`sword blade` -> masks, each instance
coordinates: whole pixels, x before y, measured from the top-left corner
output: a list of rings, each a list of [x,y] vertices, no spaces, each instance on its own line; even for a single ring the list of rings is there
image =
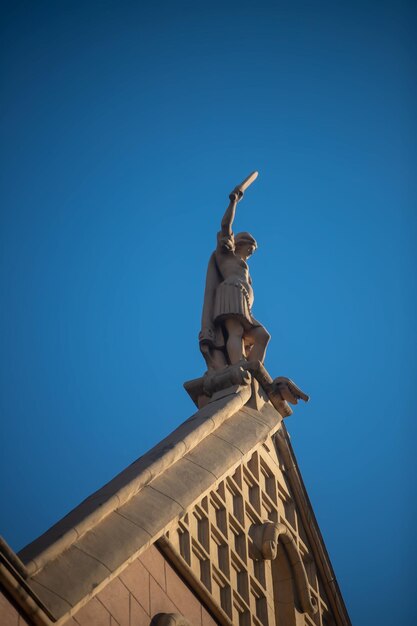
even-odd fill
[[[236,189],[241,191],[243,192],[255,181],[258,176],[258,172],[254,171],[246,178],[244,180],[241,184],[236,187]]]

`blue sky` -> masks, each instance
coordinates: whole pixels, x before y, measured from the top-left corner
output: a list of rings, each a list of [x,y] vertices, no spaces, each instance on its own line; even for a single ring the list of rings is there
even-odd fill
[[[254,313],[273,335],[265,363],[272,375],[290,376],[312,396],[309,405],[298,407],[287,422],[302,473],[354,625],[413,624],[416,616],[412,593],[415,507],[414,486],[416,432],[411,389],[415,377],[416,109],[416,10],[413,2],[241,2],[15,2],[4,5],[1,23],[2,71],[1,121],[0,312],[1,503],[0,532],[15,549],[23,547],[195,411],[181,383],[204,373],[197,343],[206,265],[230,190],[255,168],[261,173],[237,209],[236,230],[250,230],[260,246],[250,263],[255,291]]]

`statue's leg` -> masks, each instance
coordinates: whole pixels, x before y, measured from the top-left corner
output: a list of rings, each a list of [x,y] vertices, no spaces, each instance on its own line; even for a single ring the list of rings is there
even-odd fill
[[[223,351],[219,349],[213,349],[212,351],[211,358],[212,356],[211,365],[211,369],[217,370],[225,368],[228,365],[226,359],[225,355]]]
[[[200,349],[203,356],[206,362],[207,368],[209,370],[217,370],[225,368],[227,366],[227,362],[223,351],[219,349],[212,348],[207,344],[200,344]]]
[[[243,343],[244,328],[238,319],[232,317],[225,319],[224,324],[228,334],[228,338],[226,343],[227,353],[231,364],[235,364],[242,360],[244,352]]]
[[[247,339],[249,343],[253,343],[252,347],[250,351],[250,360],[264,362],[266,351],[266,349],[270,339],[270,336],[267,330],[262,326],[257,326],[245,333],[245,339]]]

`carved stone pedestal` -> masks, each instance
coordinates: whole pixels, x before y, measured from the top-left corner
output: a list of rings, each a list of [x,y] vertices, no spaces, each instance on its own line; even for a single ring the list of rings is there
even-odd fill
[[[272,378],[260,361],[248,361],[244,360],[235,365],[231,365],[219,370],[208,370],[203,377],[184,382],[184,387],[198,408],[201,408],[210,402],[230,393],[234,388],[248,385],[252,385],[252,395],[246,405],[259,410],[268,400],[283,417],[291,415],[292,411],[288,403],[297,404],[298,400],[302,399],[307,402],[310,398],[288,378],[282,377]]]

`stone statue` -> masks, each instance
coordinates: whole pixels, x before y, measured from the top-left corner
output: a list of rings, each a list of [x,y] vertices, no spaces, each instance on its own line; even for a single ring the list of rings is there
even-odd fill
[[[269,401],[283,418],[293,413],[287,402],[295,405],[301,399],[308,402],[309,397],[290,379],[282,376],[272,379],[263,364],[270,336],[266,329],[252,315],[253,291],[247,261],[256,249],[258,243],[249,232],[242,232],[234,235],[232,227],[238,202],[242,199],[246,189],[258,176],[256,170],[229,194],[230,202],[221,222],[221,229],[217,235],[217,246],[210,258],[207,271],[202,318],[202,326],[199,336],[200,349],[206,362],[207,370],[203,377],[185,382],[184,387],[199,408],[216,398],[216,394],[250,385],[253,391],[247,405],[258,409]]]
[[[232,227],[238,202],[242,199],[245,190],[258,176],[256,170],[229,194],[230,201],[221,223],[221,229],[217,235],[217,246],[215,252],[211,255],[207,272],[201,331],[199,336],[200,348],[205,359],[209,370],[214,370],[238,363],[245,359],[263,362],[270,336],[266,329],[252,316],[252,306],[254,298],[251,279],[247,261],[257,248],[256,240],[249,232],[242,232],[234,235]]]

